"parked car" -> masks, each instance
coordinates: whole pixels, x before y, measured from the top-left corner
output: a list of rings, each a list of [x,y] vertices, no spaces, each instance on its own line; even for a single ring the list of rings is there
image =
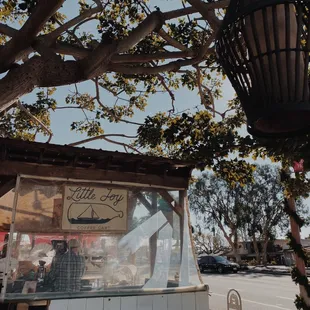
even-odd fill
[[[237,264],[229,261],[225,258],[221,256],[203,256],[199,258],[198,259],[198,265],[201,273],[205,272],[206,271],[216,271],[219,273],[232,272],[237,273],[239,269],[240,271],[240,266]]]

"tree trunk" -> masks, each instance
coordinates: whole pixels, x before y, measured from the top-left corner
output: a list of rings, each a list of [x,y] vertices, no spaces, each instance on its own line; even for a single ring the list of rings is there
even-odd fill
[[[235,249],[233,251],[236,262],[236,263],[240,264],[238,263],[241,263],[241,256],[239,252],[239,248]]]
[[[266,266],[268,262],[267,259],[267,250],[269,239],[265,240],[264,239],[262,256],[263,258],[263,265]]]
[[[78,63],[74,61],[58,61],[54,59],[46,60],[41,57],[34,57],[25,63],[15,68],[10,70],[6,76],[0,80],[0,111],[6,109],[16,102],[20,97],[32,91],[36,87],[48,87],[65,85],[83,81],[83,72],[79,67]]]
[[[234,250],[236,262],[239,263],[241,262],[241,256],[239,252],[238,236],[237,228],[236,230],[235,228],[234,235]]]
[[[253,241],[252,239],[254,249],[256,256],[257,265],[258,264],[262,263],[261,262],[260,252],[258,246],[258,245],[255,234],[253,234]]]

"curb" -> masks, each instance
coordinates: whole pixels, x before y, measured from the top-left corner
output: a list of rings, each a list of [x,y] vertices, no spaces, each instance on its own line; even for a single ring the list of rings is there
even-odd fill
[[[291,274],[291,272],[287,271],[275,271],[269,270],[271,271],[267,270],[248,270],[243,272],[250,273],[256,273],[263,274],[280,275],[286,275],[290,276]],[[307,276],[310,276],[310,272],[308,270],[307,272]]]
[[[260,270],[248,270],[244,272],[249,273],[254,273],[263,274],[280,275],[289,275],[287,276],[291,275],[291,273],[286,271],[280,272],[282,271],[278,271],[274,272],[276,271]]]

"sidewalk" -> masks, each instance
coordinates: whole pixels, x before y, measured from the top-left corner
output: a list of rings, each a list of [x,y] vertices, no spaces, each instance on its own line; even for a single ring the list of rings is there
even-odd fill
[[[266,274],[285,275],[290,275],[291,269],[291,267],[287,266],[275,265],[271,265],[273,266],[266,266],[268,267],[262,266],[248,266],[248,270],[245,272],[250,273],[261,273]],[[310,276],[310,268],[307,268],[307,275]]]

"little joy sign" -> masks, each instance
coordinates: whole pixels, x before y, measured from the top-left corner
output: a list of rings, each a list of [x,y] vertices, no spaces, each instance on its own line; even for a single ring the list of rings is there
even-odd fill
[[[127,200],[128,192],[122,189],[106,188],[82,186],[65,186],[64,193],[64,197],[62,221],[62,230],[87,231],[127,231]]]

